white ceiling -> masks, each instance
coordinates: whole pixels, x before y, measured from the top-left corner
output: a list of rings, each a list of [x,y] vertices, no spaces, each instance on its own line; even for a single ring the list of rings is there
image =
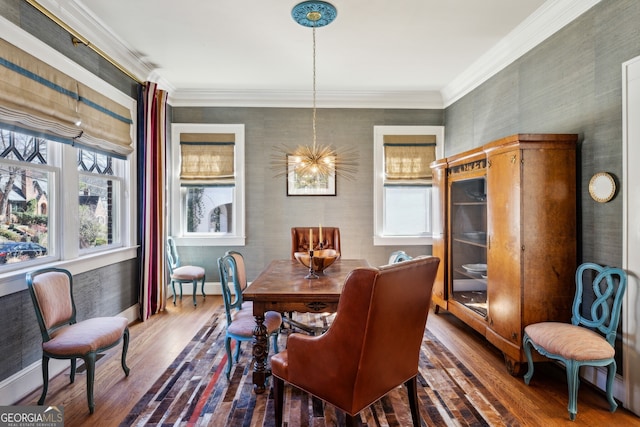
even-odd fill
[[[316,30],[317,52],[317,106],[363,106],[397,108],[441,108],[448,105],[599,1],[592,0],[332,0],[338,12],[334,23]],[[41,4],[142,81],[153,80],[170,92],[170,103],[177,105],[310,106],[312,95],[312,30],[293,22],[291,11],[297,0],[41,0]]]

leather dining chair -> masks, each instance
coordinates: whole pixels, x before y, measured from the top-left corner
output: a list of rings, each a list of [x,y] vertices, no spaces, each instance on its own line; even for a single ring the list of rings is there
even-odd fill
[[[576,286],[575,297],[573,302],[571,323],[545,322],[530,324],[524,328],[523,347],[528,363],[528,371],[524,377],[525,384],[529,384],[534,372],[531,347],[548,358],[562,362],[565,366],[567,378],[569,399],[568,406],[569,417],[573,422],[577,414],[577,399],[579,384],[579,371],[581,366],[607,366],[606,395],[612,412],[618,408],[613,396],[613,384],[616,373],[615,348],[614,344],[621,312],[622,299],[627,285],[627,275],[622,269],[602,266],[592,263],[584,263],[578,267],[575,278]]]
[[[76,358],[83,359],[86,369],[86,393],[90,413],[94,412],[94,398],[93,394],[96,358],[98,354],[123,342],[121,365],[127,377],[130,371],[126,364],[126,358],[129,340],[128,320],[123,317],[96,317],[77,322],[75,301],[73,295],[73,280],[69,271],[57,268],[47,268],[27,273],[26,280],[35,310],[42,337],[42,360],[43,390],[37,405],[43,405],[48,389],[48,381],[49,377],[48,366],[49,359],[69,359],[71,364],[70,383],[74,382],[76,370]]]
[[[171,283],[173,295],[173,304],[176,305],[176,291],[175,284],[178,283],[180,291],[180,298],[182,301],[182,283],[191,283],[193,288],[193,305],[197,306],[196,298],[198,281],[201,283],[201,290],[203,297],[206,297],[204,289],[205,281],[205,269],[199,266],[185,265],[186,266],[181,265],[180,258],[176,247],[175,240],[171,237],[167,237],[167,262],[169,269]]]
[[[277,427],[282,425],[284,382],[303,390],[345,412],[347,425],[356,425],[358,413],[384,396],[399,385],[406,384],[414,427],[421,425],[417,398],[417,382],[419,355],[430,305],[433,285],[439,261],[438,257],[422,257],[416,259],[377,268],[370,267],[354,269],[346,278],[334,321],[324,335],[314,336],[295,333],[290,335],[287,342],[287,349],[272,356],[271,365],[273,379],[275,419]]]
[[[238,251],[227,251],[224,256],[218,259],[221,287],[227,322],[225,340],[225,347],[227,355],[227,362],[226,375],[229,380],[234,358],[238,362],[242,342],[253,341],[256,324],[253,312],[253,303],[249,301],[243,301],[242,293],[247,286],[246,272],[244,258]],[[272,336],[274,351],[278,351],[277,339],[282,321],[282,317],[280,313],[268,310],[265,314],[264,324],[267,329],[267,334]],[[235,353],[232,358],[232,341],[236,342]]]
[[[319,243],[323,242],[323,249],[333,249],[340,253],[340,229],[337,227],[326,227],[322,226],[322,236],[319,236],[319,227],[291,227],[291,259],[295,259],[294,252],[306,252],[310,250],[309,239],[309,229],[313,231],[313,241],[311,246],[314,250],[319,248]]]

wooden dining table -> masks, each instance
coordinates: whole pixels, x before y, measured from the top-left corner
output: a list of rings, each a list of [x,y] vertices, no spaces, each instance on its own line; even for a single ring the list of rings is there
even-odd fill
[[[267,387],[267,382],[270,372],[267,361],[268,353],[268,342],[267,329],[264,323],[265,312],[269,311],[286,312],[311,312],[316,313],[336,311],[345,279],[349,273],[356,268],[370,266],[364,259],[339,259],[322,273],[318,273],[318,278],[310,279],[304,278],[310,271],[296,260],[273,260],[262,273],[243,291],[243,300],[253,302],[253,312],[256,322],[252,352],[253,358],[253,377],[254,391],[258,394],[263,393]]]

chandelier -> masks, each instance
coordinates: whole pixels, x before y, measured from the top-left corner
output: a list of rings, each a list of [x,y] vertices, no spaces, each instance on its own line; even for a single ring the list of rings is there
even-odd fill
[[[312,145],[300,145],[292,150],[283,145],[274,148],[279,154],[272,156],[272,168],[277,172],[276,176],[287,175],[292,169],[299,176],[322,178],[338,175],[353,180],[357,171],[357,151],[352,149],[339,153],[332,145],[317,144],[316,125],[317,108],[316,103],[316,28],[325,26],[333,22],[337,15],[337,9],[329,3],[322,1],[305,1],[296,5],[292,10],[292,17],[300,25],[312,28],[313,45],[313,83],[312,90],[313,94],[312,117]]]

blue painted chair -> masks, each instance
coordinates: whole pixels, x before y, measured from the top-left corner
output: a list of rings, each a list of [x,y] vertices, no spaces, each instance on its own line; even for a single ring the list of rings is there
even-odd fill
[[[179,256],[174,239],[168,236],[166,249],[167,253],[167,262],[169,269],[171,283],[173,295],[173,304],[176,305],[176,291],[175,284],[178,283],[180,290],[180,298],[182,301],[182,283],[191,283],[193,287],[193,305],[197,306],[196,299],[198,281],[201,282],[201,290],[203,297],[206,297],[204,290],[205,278],[205,271],[203,267],[189,265],[183,266],[181,265]]]
[[[410,260],[413,258],[407,254],[403,251],[394,251],[390,256],[388,262],[388,264],[392,264],[404,261]]]
[[[613,383],[616,372],[615,352],[614,343],[620,316],[622,300],[626,288],[627,280],[626,273],[618,268],[605,267],[592,263],[584,263],[576,270],[576,291],[573,303],[571,324],[555,322],[545,322],[528,325],[524,330],[523,345],[528,364],[528,371],[523,378],[528,385],[534,372],[531,347],[544,356],[562,362],[566,368],[569,398],[568,409],[570,419],[574,421],[577,413],[577,399],[579,384],[579,370],[581,366],[608,366],[606,386],[606,395],[612,412],[616,410],[617,404],[613,397]]]
[[[247,341],[253,341],[256,324],[253,312],[253,305],[251,301],[243,302],[242,293],[247,286],[245,263],[242,255],[234,251],[227,251],[224,256],[218,259],[218,263],[222,293],[226,314],[227,325],[226,329],[225,346],[228,360],[227,364],[226,375],[229,380],[234,358],[237,364],[239,358],[241,343]],[[274,349],[278,352],[277,340],[282,320],[281,314],[273,311],[266,311],[264,324],[267,329],[267,334],[272,336]],[[235,355],[232,359],[231,345],[232,339],[236,341]]]
[[[70,383],[74,382],[76,370],[76,362],[78,358],[83,359],[86,369],[86,391],[89,410],[93,415],[95,405],[93,392],[95,373],[95,364],[97,355],[123,342],[121,361],[123,371],[127,377],[130,371],[126,364],[126,358],[129,340],[128,320],[123,317],[96,317],[77,322],[76,317],[76,308],[73,295],[73,280],[69,271],[57,268],[47,268],[27,273],[26,280],[35,310],[42,337],[42,360],[43,390],[37,405],[43,405],[48,389],[49,372],[48,365],[50,359],[70,359]]]

